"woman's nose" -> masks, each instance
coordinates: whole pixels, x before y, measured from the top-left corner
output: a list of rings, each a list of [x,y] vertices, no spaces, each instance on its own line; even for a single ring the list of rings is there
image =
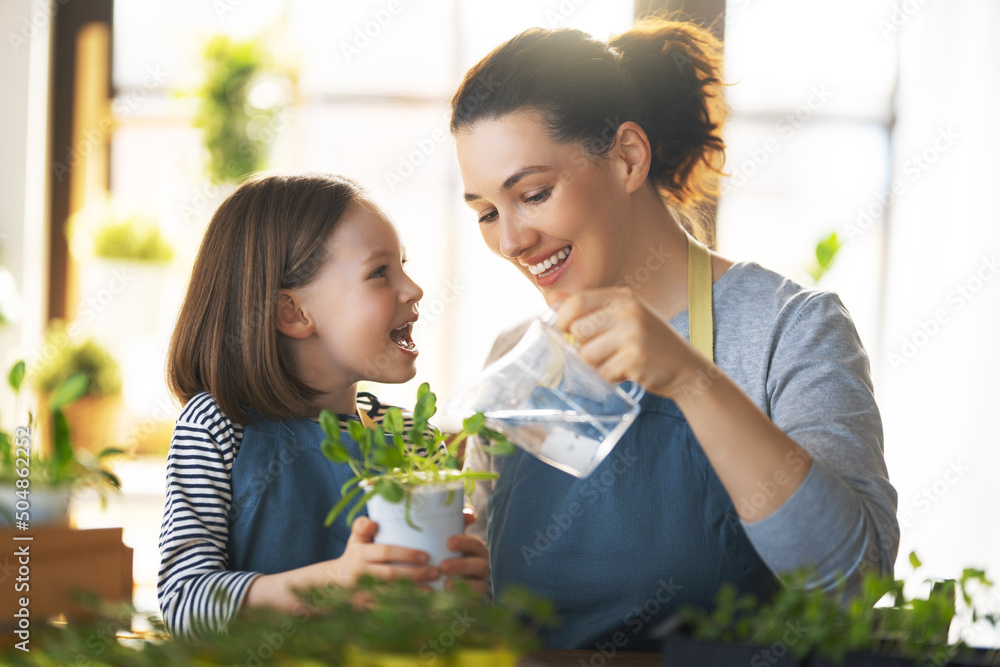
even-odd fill
[[[501,256],[511,259],[519,257],[529,248],[537,243],[538,233],[519,216],[515,215],[510,215],[501,220],[501,234],[499,248]]]

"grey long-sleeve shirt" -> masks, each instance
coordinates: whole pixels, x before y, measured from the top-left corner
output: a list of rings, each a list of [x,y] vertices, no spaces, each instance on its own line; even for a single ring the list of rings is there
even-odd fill
[[[891,574],[898,549],[899,529],[895,515],[897,495],[889,481],[884,459],[882,425],[873,390],[868,357],[847,311],[835,293],[804,288],[754,263],[745,262],[734,265],[713,284],[713,308],[716,363],[759,408],[812,456],[813,464],[804,482],[780,508],[760,520],[742,522],[747,534],[762,559],[775,574],[810,564],[818,568],[817,586],[831,587],[839,574],[847,574],[849,589],[856,586],[865,567]],[[479,519],[469,531],[486,539],[486,503],[493,486],[489,481],[478,485],[474,497]],[[502,459],[492,460],[473,445],[466,463],[466,468],[500,471]],[[521,337],[526,324],[500,335],[488,361],[498,358]],[[683,337],[688,338],[688,312],[683,312],[669,322]]]

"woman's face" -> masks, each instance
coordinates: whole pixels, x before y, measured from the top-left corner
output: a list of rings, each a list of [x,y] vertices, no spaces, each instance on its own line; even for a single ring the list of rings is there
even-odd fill
[[[456,136],[458,157],[468,205],[476,214],[482,235],[491,250],[507,259],[540,290],[550,304],[556,292],[572,293],[587,288],[617,285],[623,274],[628,235],[629,199],[610,161],[596,161],[577,143],[558,143],[549,137],[540,113],[526,110],[479,123]]]

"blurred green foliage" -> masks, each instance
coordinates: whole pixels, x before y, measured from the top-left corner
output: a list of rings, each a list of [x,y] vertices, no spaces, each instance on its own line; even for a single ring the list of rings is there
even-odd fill
[[[107,350],[92,339],[74,340],[64,322],[54,321],[46,332],[45,342],[39,357],[39,362],[31,371],[31,381],[36,390],[42,393],[53,393],[72,376],[84,376],[87,380],[83,396],[100,396],[118,394],[122,388],[122,379],[119,365]]]

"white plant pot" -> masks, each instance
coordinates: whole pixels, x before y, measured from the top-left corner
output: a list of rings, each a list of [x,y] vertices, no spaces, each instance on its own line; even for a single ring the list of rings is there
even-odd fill
[[[464,484],[460,481],[437,485],[410,486],[407,491],[410,505],[410,519],[420,530],[415,529],[407,523],[405,517],[407,498],[397,503],[392,503],[376,495],[367,501],[368,516],[379,525],[374,543],[392,545],[425,551],[429,554],[431,566],[439,566],[444,559],[458,557],[462,555],[448,550],[446,544],[450,536],[464,533],[463,507],[464,503]],[[443,588],[443,580],[439,580],[431,586],[438,589]]]
[[[164,293],[168,264],[120,260],[95,259],[81,266],[80,281],[80,310],[75,319],[104,344],[113,346],[125,336],[147,336],[156,334],[163,315]]]
[[[28,526],[56,525],[68,525],[71,493],[68,488],[53,488],[41,487],[34,483],[30,488],[27,500],[28,506],[26,510],[19,509],[16,504],[20,499],[16,494],[16,489],[11,483],[5,483],[0,486],[0,526],[13,526],[12,520],[17,516],[15,512],[27,511],[29,517]]]

